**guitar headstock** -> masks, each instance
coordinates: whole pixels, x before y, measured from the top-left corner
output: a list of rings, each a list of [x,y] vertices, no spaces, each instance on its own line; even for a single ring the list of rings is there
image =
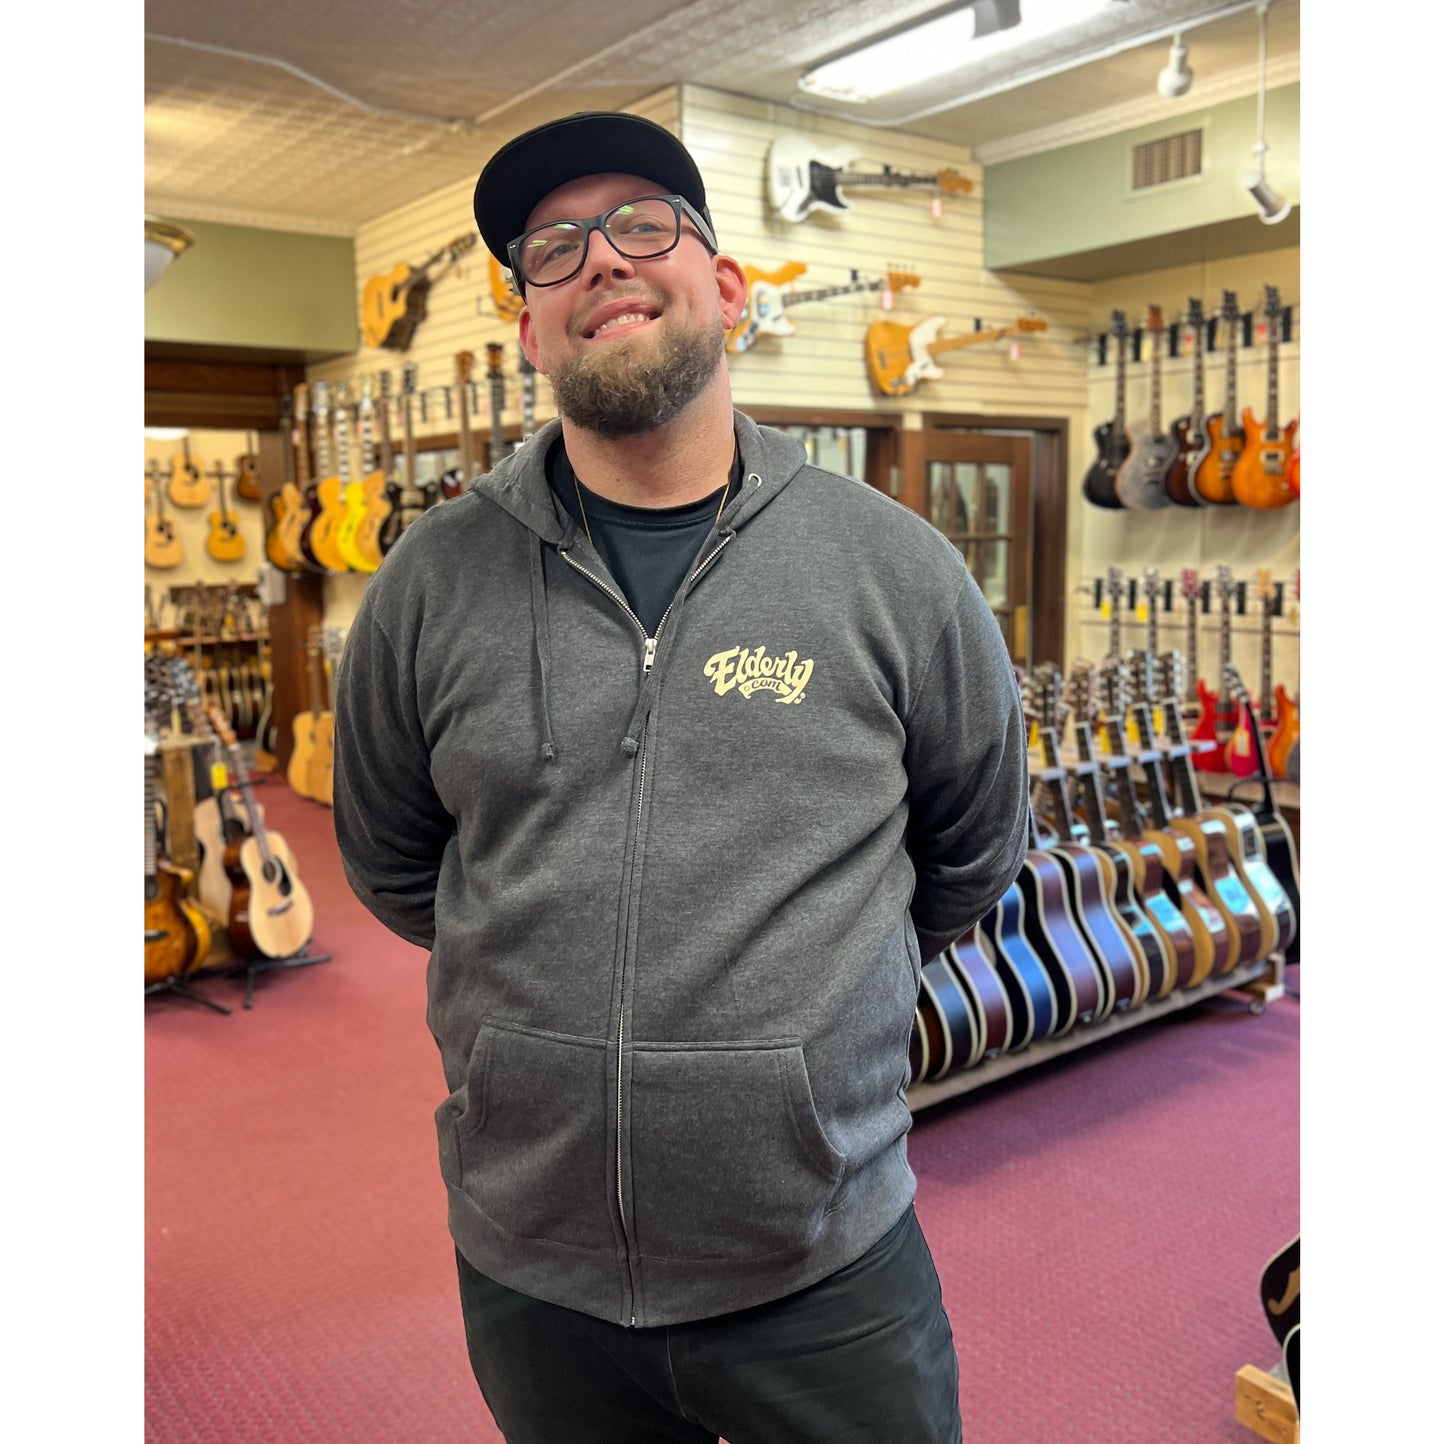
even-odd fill
[[[473,248],[480,238],[479,232],[461,234],[449,244],[447,250],[448,263],[453,264],[463,255]]]
[[[1219,600],[1221,613],[1227,615],[1235,586],[1232,570],[1228,565],[1220,564],[1215,568],[1215,587]]]
[[[1185,679],[1184,657],[1177,649],[1172,649],[1159,657],[1161,695],[1167,698],[1177,698],[1182,695]]]
[[[921,277],[915,273],[888,270],[885,274],[885,288],[895,292],[921,286]]]
[[[1203,328],[1205,320],[1201,298],[1191,297],[1188,304],[1188,326],[1197,333]]]
[[[360,381],[360,392],[359,413],[363,416],[369,415],[373,409],[373,392],[374,380],[369,374]]]
[[[1036,333],[1048,330],[1048,322],[1041,318],[1020,316],[1014,321],[1011,331],[1015,333]]]
[[[1265,304],[1264,308],[1266,317],[1272,322],[1280,316],[1281,310],[1278,288],[1267,285],[1263,288],[1265,292]]]
[[[378,393],[384,407],[391,397],[391,376],[389,370],[383,370],[378,374],[377,381]]]
[[[1198,570],[1193,568],[1182,568],[1180,576],[1180,594],[1186,601],[1193,601],[1199,599],[1202,589]]]
[[[236,737],[225,714],[219,707],[212,705],[204,709],[204,715],[216,736],[229,753],[238,747]]]
[[[1274,600],[1274,585],[1272,577],[1268,569],[1262,568],[1256,570],[1254,588],[1256,597],[1260,600],[1266,611],[1272,611]]]
[[[329,417],[330,405],[330,384],[323,380],[312,383],[312,408],[319,424],[324,431],[326,422]]]
[[[1151,603],[1155,602],[1162,593],[1162,584],[1158,567],[1150,566],[1143,571],[1142,584],[1144,595]]]
[[[1068,709],[1078,722],[1085,722],[1095,715],[1095,671],[1091,664],[1084,660],[1076,660],[1071,667],[1069,675],[1063,687],[1063,696]]]
[[[970,193],[974,190],[974,182],[955,169],[943,169],[936,172],[936,180],[940,191],[946,194]]]
[[[1160,306],[1150,304],[1148,309],[1146,328],[1151,334],[1157,335],[1163,332],[1165,328],[1162,309]]]
[[[464,385],[470,382],[475,361],[474,353],[466,350],[456,353],[455,360],[456,379],[458,383]]]
[[[409,361],[402,365],[402,394],[409,398],[417,392],[417,366],[415,362]]]
[[[294,387],[292,395],[294,399],[294,420],[303,426],[308,418],[309,386],[304,382]]]
[[[1110,334],[1113,338],[1121,342],[1126,338],[1128,333],[1127,318],[1124,311],[1116,309],[1111,312]]]
[[[1222,671],[1225,687],[1232,701],[1237,704],[1242,704],[1249,699],[1249,692],[1238,669],[1231,661],[1223,665]]]
[[[1124,589],[1124,577],[1122,568],[1111,564],[1107,569],[1105,585],[1105,593],[1116,615],[1119,603],[1122,598]]]
[[[492,378],[502,376],[504,346],[500,342],[487,343],[487,375]]]
[[[1223,293],[1220,316],[1222,321],[1228,326],[1232,327],[1239,321],[1239,314],[1236,293],[1226,289]]]

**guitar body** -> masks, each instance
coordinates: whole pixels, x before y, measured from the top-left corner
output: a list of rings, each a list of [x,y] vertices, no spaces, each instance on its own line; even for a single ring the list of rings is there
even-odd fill
[[[261,494],[261,487],[259,475],[259,459],[255,454],[249,453],[238,456],[235,488],[238,496],[249,501],[259,501]]]
[[[970,1062],[986,1061],[1007,1049],[1013,1030],[1013,1020],[1008,994],[988,953],[977,925],[960,937],[942,955],[952,968],[970,1004],[977,1033],[977,1056]]]
[[[1297,423],[1292,421],[1282,432],[1277,429],[1271,432],[1266,422],[1256,420],[1251,409],[1246,407],[1242,417],[1245,439],[1243,450],[1235,465],[1231,483],[1235,500],[1241,504],[1259,509],[1275,509],[1298,501],[1298,492],[1289,485],[1285,475]]]
[[[163,858],[156,862],[156,873],[153,884],[148,878],[145,902],[145,932],[160,935],[146,939],[144,946],[145,984],[151,985],[187,975],[207,956],[212,940],[210,925],[203,912],[190,900],[187,891],[193,875],[189,870],[176,867]]]
[[[346,517],[346,508],[340,476],[328,476],[315,484],[316,508],[306,531],[306,545],[312,555],[323,569],[343,574],[351,568],[339,545],[339,533]]]
[[[1117,840],[1092,845],[1110,859],[1113,880],[1112,909],[1121,926],[1125,929],[1135,958],[1136,990],[1132,1002],[1136,1004],[1159,996],[1172,988],[1177,966],[1171,957],[1170,943],[1146,907],[1140,884],[1144,864]],[[1157,868],[1162,874],[1162,861],[1156,861]],[[1156,877],[1153,883],[1157,889],[1160,880]]]
[[[851,209],[851,204],[839,192],[836,175],[852,161],[851,151],[841,148],[822,149],[801,137],[784,135],[776,138],[770,145],[766,168],[768,201],[775,214],[790,222],[800,222],[819,206],[837,214]]]
[[[910,326],[888,321],[870,323],[865,336],[865,359],[871,383],[882,395],[902,395],[913,390],[920,380],[939,380],[944,374],[929,349],[947,319],[945,315],[936,315]]]
[[[1284,820],[1269,807],[1252,807],[1236,802],[1224,802],[1221,807],[1237,814],[1250,813],[1258,830],[1266,866],[1284,894],[1293,915],[1293,934],[1287,939],[1282,935],[1278,946],[1283,948],[1287,962],[1298,962],[1301,915],[1299,865],[1292,831]]]
[[[1027,936],[1023,924],[1025,901],[1018,882],[1011,884],[995,907],[977,924],[979,945],[992,963],[1009,1000],[1012,1027],[1006,1049],[1016,1052],[1032,1042],[1059,1033],[1062,1015],[1049,973]]]
[[[945,959],[941,954],[925,964],[921,972],[920,1003],[925,997],[931,1005],[939,1027],[938,1048],[930,1047],[929,1070],[921,1076],[927,1080],[936,1080],[975,1061],[981,1036],[974,1020],[969,999]]]
[[[1131,510],[1156,510],[1170,505],[1163,481],[1176,458],[1176,446],[1171,433],[1151,433],[1148,422],[1139,422],[1128,429],[1129,449],[1115,479],[1115,491],[1122,505]]]
[[[229,509],[224,511],[212,511],[208,518],[210,530],[205,544],[208,554],[217,562],[232,562],[240,560],[244,555],[246,549],[244,536],[240,532],[238,514]]]
[[[790,262],[772,272],[765,273],[747,265],[743,268],[748,287],[748,298],[738,322],[727,334],[725,343],[727,351],[737,354],[749,348],[760,334],[784,336],[794,334],[798,328],[786,319],[783,301],[783,288],[803,274],[807,270],[803,263]]]
[[[1266,757],[1270,775],[1277,778],[1285,776],[1290,753],[1300,739],[1299,708],[1281,684],[1273,689],[1275,720],[1274,730],[1266,746]]]
[[[307,796],[328,806],[333,806],[333,751],[334,717],[329,710],[316,715],[313,726],[314,732],[314,750],[308,765],[308,789]]]
[[[1087,940],[1070,910],[1068,881],[1062,864],[1045,849],[1035,848],[1026,853],[1017,881],[1024,900],[1024,931],[1049,975],[1060,1014],[1056,1032],[1067,1032],[1076,1024],[1096,1017],[1103,1001],[1102,986]]]
[[[1216,966],[1217,958],[1228,955],[1231,940],[1228,922],[1213,902],[1198,876],[1196,847],[1191,835],[1175,829],[1172,820],[1169,829],[1152,829],[1141,834],[1144,840],[1153,843],[1159,848],[1165,869],[1175,884],[1174,898],[1191,931],[1193,946],[1193,971],[1186,977],[1181,967],[1176,987],[1192,987],[1225,968]]]
[[[395,483],[385,483],[386,512],[377,532],[377,545],[383,557],[393,547],[403,531],[405,523],[402,512],[403,500],[403,488]]]
[[[367,501],[361,482],[357,480],[350,480],[342,484],[341,495],[341,515],[336,527],[335,540],[337,550],[345,561],[347,571],[375,571],[375,566],[368,565],[362,556],[357,543],[358,530],[367,514]]]
[[[1267,1324],[1280,1346],[1284,1347],[1288,1336],[1299,1328],[1300,1320],[1300,1294],[1301,1238],[1297,1235],[1268,1261],[1261,1275],[1260,1296]]]
[[[1241,715],[1235,726],[1226,750],[1229,769],[1238,777],[1254,777],[1259,775],[1264,767],[1253,735]]]
[[[1110,509],[1123,509],[1124,504],[1117,493],[1116,482],[1119,471],[1129,454],[1129,439],[1127,433],[1117,427],[1112,419],[1095,428],[1093,435],[1097,453],[1096,459],[1086,473],[1083,485],[1084,499],[1094,505]]]
[[[1300,451],[1296,432],[1296,444],[1291,453],[1285,469],[1285,482],[1297,499],[1300,495]]]
[[[171,568],[180,565],[184,555],[181,542],[175,534],[173,525],[167,517],[147,517],[145,527],[144,561],[147,566],[159,569]]]
[[[364,284],[361,302],[361,326],[363,343],[372,348],[380,348],[385,344],[392,329],[405,316],[407,307],[408,283],[415,272],[409,264],[399,264],[384,274],[372,277]]]
[[[171,501],[176,505],[188,508],[204,507],[210,499],[210,484],[203,475],[199,464],[185,455],[172,458],[172,470],[167,489]]]
[[[1213,968],[1216,975],[1228,972],[1241,963],[1254,961],[1264,956],[1263,942],[1266,935],[1259,911],[1234,869],[1223,824],[1205,813],[1171,818],[1171,829],[1193,840],[1198,869],[1198,881],[1224,921],[1228,942],[1222,950],[1217,948]]]
[[[1220,728],[1219,703],[1219,693],[1209,691],[1202,678],[1196,683],[1196,694],[1199,700],[1199,715],[1189,739],[1195,742],[1209,741],[1216,744],[1213,750],[1197,752],[1193,759],[1196,771],[1224,772],[1229,770],[1229,765],[1218,744],[1218,736]]]
[[[1134,949],[1132,934],[1114,910],[1113,901],[1119,878],[1112,861],[1103,851],[1076,843],[1057,842],[1047,850],[1060,864],[1068,884],[1068,898],[1075,920],[1093,956],[1100,983],[1100,998],[1094,1018],[1097,1022],[1116,1010],[1124,1010],[1139,1000],[1143,991],[1143,963]]]
[[[1293,942],[1296,930],[1296,919],[1293,906],[1281,883],[1268,866],[1261,829],[1248,806],[1208,807],[1198,818],[1216,820],[1224,831],[1231,863],[1236,875],[1253,902],[1261,923],[1261,956],[1284,950]]]
[[[1191,488],[1190,478],[1209,443],[1206,432],[1194,428],[1192,416],[1187,415],[1173,422],[1172,437],[1175,448],[1175,455],[1164,478],[1164,491],[1170,503],[1180,506],[1197,507],[1202,504]]]
[[[297,713],[293,721],[293,746],[287,766],[287,782],[299,796],[317,800],[311,789],[311,775],[317,751],[317,713],[310,711]]]
[[[1163,852],[1158,844],[1141,836],[1120,840],[1117,845],[1127,856],[1131,865],[1132,878],[1139,902],[1153,924],[1165,955],[1163,971],[1157,975],[1151,968],[1148,998],[1152,999],[1173,991],[1182,981],[1192,978],[1195,966],[1195,931],[1182,909],[1177,886],[1165,866]]]
[[[249,835],[227,848],[223,862],[232,887],[227,923],[231,944],[240,957],[287,958],[300,950],[310,938],[315,916],[310,896],[300,881],[291,849],[280,835],[267,830],[265,838],[269,858],[263,857],[259,838]]]
[[[287,481],[268,499],[273,521],[266,535],[266,555],[271,564],[281,571],[299,571],[305,566],[301,548],[301,536],[308,514],[300,491],[294,482]]]
[[[363,517],[356,530],[355,545],[364,563],[363,570],[376,571],[384,554],[380,539],[382,529],[392,513],[391,491],[396,490],[386,482],[384,473],[378,470],[363,477],[362,487],[365,509]]]
[[[1224,413],[1218,412],[1206,417],[1205,428],[1208,444],[1190,478],[1190,484],[1197,499],[1202,503],[1221,505],[1232,504],[1236,501],[1232,487],[1232,477],[1239,457],[1244,447],[1245,435],[1241,428],[1227,429]]]

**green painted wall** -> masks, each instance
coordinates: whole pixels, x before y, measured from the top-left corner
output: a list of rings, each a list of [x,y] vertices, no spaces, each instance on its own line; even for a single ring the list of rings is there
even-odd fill
[[[300,351],[316,357],[352,353],[359,345],[354,244],[350,238],[263,230],[166,216],[193,233],[196,242],[183,252],[145,295],[145,340]]]
[[[1253,148],[1258,134],[1258,101],[1253,96],[1173,116],[1157,123],[989,167],[984,178],[984,263],[991,271],[1130,243],[1259,214],[1241,182],[1254,168]],[[1298,82],[1266,92],[1266,178],[1277,193],[1299,206],[1299,130],[1300,88]],[[1137,144],[1203,126],[1202,175],[1135,193],[1129,191],[1131,150]]]

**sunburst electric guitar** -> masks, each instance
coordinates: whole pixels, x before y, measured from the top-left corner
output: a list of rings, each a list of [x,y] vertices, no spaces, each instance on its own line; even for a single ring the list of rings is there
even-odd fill
[[[1259,509],[1275,509],[1298,501],[1298,492],[1287,480],[1287,466],[1292,450],[1296,426],[1294,420],[1282,429],[1279,423],[1278,390],[1278,356],[1281,309],[1277,288],[1266,286],[1265,312],[1268,329],[1267,356],[1267,405],[1264,420],[1257,420],[1252,409],[1247,407],[1242,415],[1246,442],[1234,469],[1232,483],[1235,499],[1243,505]]]
[[[1245,435],[1237,416],[1237,340],[1239,316],[1235,292],[1224,291],[1219,322],[1225,329],[1225,399],[1223,409],[1206,417],[1205,427],[1208,443],[1189,480],[1191,488],[1201,503],[1225,505],[1235,503],[1232,481],[1234,470],[1245,442]]]
[[[727,333],[726,349],[735,354],[748,350],[761,336],[785,337],[796,333],[797,327],[786,315],[787,307],[853,293],[884,291],[895,292],[920,285],[920,278],[917,274],[889,271],[882,279],[862,280],[856,274],[850,283],[799,291],[793,290],[793,284],[807,269],[801,262],[790,262],[769,273],[747,266],[743,268],[748,284],[748,298],[737,325]]]
[[[897,396],[912,392],[921,381],[942,379],[945,374],[935,357],[951,350],[979,345],[1017,334],[1046,331],[1048,323],[1042,319],[1019,316],[1013,323],[938,340],[938,333],[948,320],[946,316],[934,315],[911,326],[889,321],[876,321],[869,326],[865,335],[865,359],[870,380],[877,391],[884,396]]]

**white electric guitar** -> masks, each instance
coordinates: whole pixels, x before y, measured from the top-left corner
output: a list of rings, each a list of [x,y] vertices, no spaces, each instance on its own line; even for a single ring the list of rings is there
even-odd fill
[[[945,169],[930,173],[896,171],[885,165],[877,172],[861,172],[848,169],[854,157],[851,148],[821,149],[808,137],[785,135],[774,140],[770,146],[766,166],[768,200],[773,211],[787,221],[799,222],[820,206],[839,214],[852,208],[839,189],[841,185],[922,188],[948,194],[972,192],[975,183],[956,170]]]
[[[747,302],[737,324],[727,335],[726,349],[735,354],[747,350],[762,335],[785,337],[796,333],[798,327],[786,317],[786,308],[801,302],[820,300],[852,293],[888,290],[894,292],[918,286],[921,278],[917,274],[889,271],[882,279],[862,280],[856,277],[850,283],[796,292],[791,283],[807,269],[802,263],[790,262],[774,271],[765,273],[746,265],[743,269],[749,285]]]

